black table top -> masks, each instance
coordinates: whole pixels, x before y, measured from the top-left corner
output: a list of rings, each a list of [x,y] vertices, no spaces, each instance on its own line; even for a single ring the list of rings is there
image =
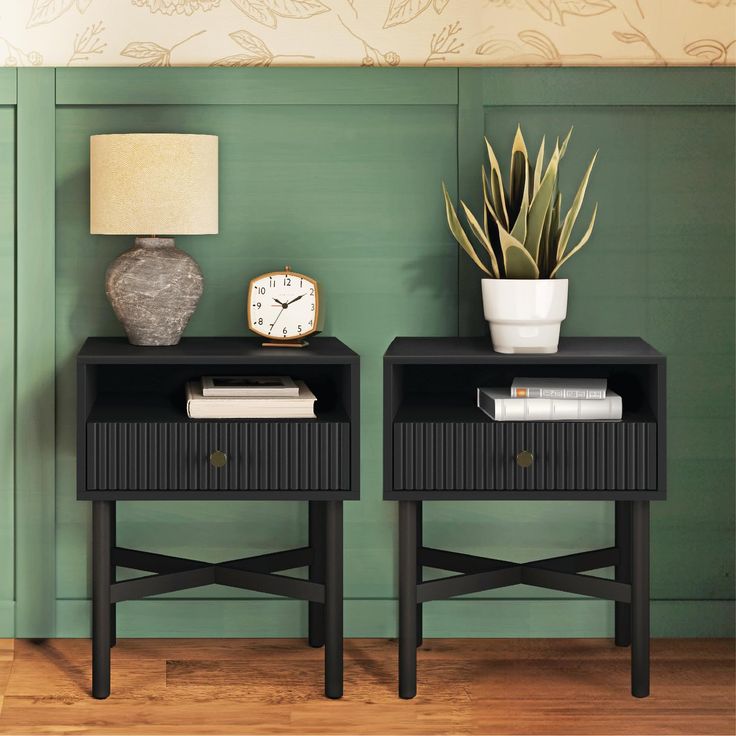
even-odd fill
[[[175,346],[148,347],[131,345],[125,337],[92,337],[87,339],[78,353],[78,360],[83,363],[102,364],[194,364],[201,363],[298,364],[336,364],[357,363],[359,356],[336,337],[309,337],[307,346],[302,348],[286,347],[262,347],[263,338],[249,337],[185,337]]]
[[[384,355],[386,362],[427,364],[432,363],[496,363],[554,364],[601,363],[661,363],[665,357],[640,337],[561,337],[558,352],[551,354],[505,354],[494,352],[491,341],[489,337],[396,337]]]

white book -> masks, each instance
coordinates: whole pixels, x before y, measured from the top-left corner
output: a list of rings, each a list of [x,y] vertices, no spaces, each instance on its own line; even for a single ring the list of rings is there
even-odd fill
[[[509,398],[507,389],[485,388],[477,388],[477,406],[495,421],[561,421],[618,420],[622,419],[622,398],[617,394],[609,390],[607,397],[603,399],[557,399],[535,398]]]
[[[603,378],[515,378],[512,383],[510,394],[512,398],[518,398],[573,399],[606,399],[607,379]]]
[[[270,396],[277,397],[291,396],[299,397],[299,388],[293,379],[287,376],[202,376],[202,392],[205,397],[213,396],[238,397]]]
[[[231,419],[304,418],[315,418],[314,405],[316,398],[303,381],[295,381],[300,393],[297,397],[225,397],[213,396],[205,397],[202,392],[202,386],[198,380],[186,383],[187,415],[192,418]]]

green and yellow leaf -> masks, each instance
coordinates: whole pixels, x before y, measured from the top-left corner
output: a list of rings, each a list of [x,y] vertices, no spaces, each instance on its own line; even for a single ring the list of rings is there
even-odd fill
[[[510,227],[508,211],[506,205],[504,188],[499,163],[487,138],[485,140],[490,168],[490,179],[491,200],[496,217],[503,222],[504,227]]]
[[[525,248],[514,245],[509,245],[504,252],[504,258],[506,273],[506,277],[510,279],[535,279],[539,278],[539,270],[536,264]]]
[[[446,210],[446,215],[449,228],[458,243],[480,269],[490,277],[493,276],[480,259],[462,227],[445,185],[443,181],[443,191]]]
[[[503,254],[505,274],[505,278],[537,278],[539,272],[535,262],[525,248],[524,244],[502,226],[500,222],[496,219],[497,227],[501,249]],[[515,253],[515,249],[523,251],[526,257],[524,258]],[[491,215],[495,217],[494,213],[491,210]],[[533,272],[536,275],[528,275]],[[530,262],[533,268],[529,266]]]
[[[564,158],[573,130],[572,125],[569,131],[562,143],[560,150],[560,159]]]
[[[511,235],[524,244],[527,234],[527,223],[529,207],[529,181],[527,176],[525,179],[523,192],[518,214],[514,225],[511,231]]]
[[[582,205],[590,176],[598,154],[596,151],[585,173],[574,198],[570,209],[564,219],[558,244],[557,255],[557,260],[560,261],[564,255],[566,247]]]
[[[533,198],[539,189],[543,173],[542,170],[544,165],[545,147],[545,137],[543,136],[538,153],[534,170],[533,181],[533,185],[530,196],[533,200]]]
[[[493,273],[496,278],[500,278],[497,260],[491,244],[490,239],[486,232],[480,225],[471,211],[464,202],[461,201],[461,205],[470,226],[471,230],[484,247],[489,256]]]
[[[494,206],[492,202],[492,196],[490,183],[484,167],[482,165],[481,169],[482,179],[482,184],[484,204],[485,210],[493,210]]]
[[[539,189],[530,205],[525,243],[528,251],[535,263],[539,263],[539,245],[547,211],[552,205],[552,200],[555,195],[559,160],[559,149],[556,147],[540,185]]]
[[[527,181],[529,177],[529,169],[527,148],[519,125],[517,128],[512,147],[509,181],[509,192],[510,212],[512,217],[519,212],[522,202],[522,198],[527,187]],[[512,224],[509,220],[509,228]]]
[[[550,274],[550,278],[553,278],[559,269],[576,253],[587,243],[592,233],[596,219],[598,206],[596,202],[589,226],[581,239],[569,252],[565,257],[560,260]]]

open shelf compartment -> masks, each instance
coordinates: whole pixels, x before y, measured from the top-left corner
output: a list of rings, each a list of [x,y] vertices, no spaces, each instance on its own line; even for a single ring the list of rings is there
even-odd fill
[[[651,494],[660,491],[663,472],[659,467],[661,434],[658,417],[663,408],[658,360],[589,360],[581,354],[579,362],[568,362],[565,353],[551,356],[504,356],[487,351],[488,359],[471,343],[472,358],[464,363],[465,355],[452,360],[452,351],[436,356],[401,356],[401,349],[411,350],[417,343],[396,341],[385,360],[387,452],[392,461],[386,467],[387,498],[416,498],[433,496],[470,498],[474,493],[500,496],[555,497],[580,495]],[[477,407],[477,387],[495,387],[509,392],[514,377],[580,378],[606,378],[608,387],[623,397],[623,419],[615,421],[495,421]],[[458,350],[469,345],[457,339]],[[437,340],[441,349],[447,343]]]

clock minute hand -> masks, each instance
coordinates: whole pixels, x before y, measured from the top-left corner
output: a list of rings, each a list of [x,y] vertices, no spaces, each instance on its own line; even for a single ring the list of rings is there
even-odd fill
[[[287,305],[289,305],[302,298],[306,295],[304,294],[302,294],[287,302]]]
[[[276,323],[283,313],[287,305],[283,304],[281,309],[280,311],[274,320],[274,321],[270,326],[269,335],[270,335]]]

